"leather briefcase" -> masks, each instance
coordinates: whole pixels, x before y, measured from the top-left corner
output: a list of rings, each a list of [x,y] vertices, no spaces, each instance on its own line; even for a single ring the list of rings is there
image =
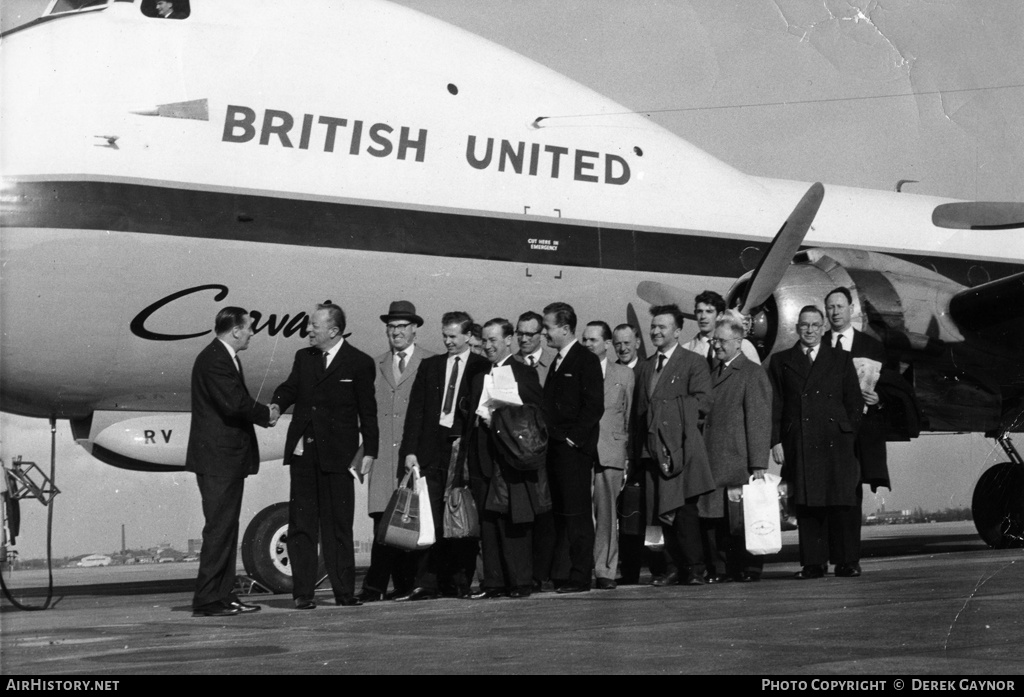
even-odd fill
[[[383,514],[376,532],[375,541],[380,544],[404,550],[417,550],[420,530],[419,499],[415,487],[415,482],[412,478],[413,470],[409,470],[393,494]]]
[[[643,490],[639,483],[632,483],[627,485],[621,490],[618,501],[620,521],[620,529],[623,534],[630,535],[644,535],[646,530],[646,522],[642,514],[643,508]]]
[[[453,445],[449,465],[446,490],[444,496],[445,507],[443,515],[443,537],[450,539],[479,538],[480,532],[479,515],[471,492],[465,481],[468,477],[465,467],[459,468],[458,464],[461,439],[457,439]]]

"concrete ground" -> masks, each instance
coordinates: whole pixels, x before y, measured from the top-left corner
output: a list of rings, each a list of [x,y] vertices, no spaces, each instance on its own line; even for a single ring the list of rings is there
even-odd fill
[[[313,611],[295,611],[289,596],[253,596],[263,611],[229,618],[192,618],[190,609],[192,570],[174,564],[146,570],[130,567],[59,571],[53,609],[41,612],[18,611],[5,600],[0,608],[0,668],[6,676],[78,675],[121,676],[159,674],[480,673],[648,673],[784,675],[885,675],[905,677],[941,674],[991,676],[1024,674],[1024,551],[987,549],[967,528],[944,526],[904,526],[866,533],[862,578],[797,581],[793,541],[767,567],[762,583],[660,588],[636,586],[572,595],[543,594],[522,600],[383,602],[352,609],[329,606],[330,590],[319,595],[322,605]],[[46,573],[18,571],[4,580],[19,589],[22,601],[40,604]]]

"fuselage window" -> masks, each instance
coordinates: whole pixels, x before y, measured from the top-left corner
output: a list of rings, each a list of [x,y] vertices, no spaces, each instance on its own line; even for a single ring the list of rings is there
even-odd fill
[[[188,17],[190,13],[190,5],[189,0],[144,0],[141,4],[141,10],[144,15],[148,17],[163,19],[184,19]]]

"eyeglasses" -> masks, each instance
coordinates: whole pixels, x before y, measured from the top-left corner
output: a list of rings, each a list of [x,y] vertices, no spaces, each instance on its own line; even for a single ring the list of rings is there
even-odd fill
[[[414,324],[406,322],[408,323],[388,323],[386,326],[389,331],[407,331]]]
[[[822,323],[802,323],[798,323],[797,328],[801,330],[807,330],[809,329],[813,331],[819,330],[823,327]]]
[[[524,338],[531,338],[539,335],[542,331],[532,332],[516,331],[515,333],[517,337]]]

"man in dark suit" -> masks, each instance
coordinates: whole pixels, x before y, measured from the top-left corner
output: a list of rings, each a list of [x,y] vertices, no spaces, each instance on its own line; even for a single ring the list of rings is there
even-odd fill
[[[471,486],[480,516],[483,575],[480,592],[473,599],[490,599],[508,595],[514,598],[528,597],[532,593],[534,521],[551,510],[551,497],[545,465],[534,471],[523,471],[510,464],[489,418],[492,413],[481,401],[486,378],[502,369],[511,370],[521,404],[540,408],[543,398],[536,370],[511,359],[513,331],[511,323],[504,318],[495,318],[485,324],[482,333],[485,355],[490,364],[487,369],[474,375],[470,391],[465,431],[457,465],[468,464]]]
[[[462,433],[469,414],[467,397],[473,376],[489,367],[486,359],[471,352],[469,342],[473,320],[466,312],[446,312],[442,318],[442,336],[447,354],[431,356],[423,361],[412,388],[400,454],[406,470],[416,466],[427,481],[437,541],[429,548],[410,552],[414,560],[415,576],[412,590],[394,599],[401,602],[439,598],[439,576],[452,576],[457,597],[468,598],[477,549],[476,539],[447,540],[443,538],[444,495],[454,443]]]
[[[841,520],[856,503],[855,491],[859,483],[859,466],[853,449],[864,404],[851,355],[820,341],[825,318],[820,308],[809,304],[800,311],[797,329],[799,340],[793,347],[775,354],[770,360],[769,375],[773,390],[772,454],[775,461],[782,466],[782,477],[787,484],[791,503],[795,506],[798,523],[802,570],[796,574],[799,579],[822,578],[830,552],[845,560],[849,551],[842,549]]]
[[[374,385],[376,367],[372,359],[343,339],[346,317],[340,307],[328,301],[318,306],[312,314],[309,329],[309,347],[296,353],[291,374],[275,391],[272,401],[282,411],[296,405],[286,440],[284,464],[291,466],[291,480],[288,548],[294,579],[293,595],[297,609],[313,609],[318,564],[317,543],[320,538],[328,574],[337,604],[351,606],[362,604],[354,595],[354,550],[352,532],[354,512],[354,479],[370,471],[378,450],[378,429]],[[355,460],[362,436],[362,462]]]
[[[260,458],[253,423],[265,427],[275,423],[279,412],[255,401],[247,390],[237,354],[247,348],[252,335],[251,318],[243,308],[227,307],[218,312],[215,322],[216,338],[196,357],[191,378],[191,420],[185,469],[195,473],[202,500],[204,517],[203,542],[193,604],[196,615],[225,616],[257,611],[259,606],[241,602],[234,594],[239,521],[245,477],[258,472]]]
[[[667,552],[672,563],[665,574],[654,579],[653,585],[703,585],[705,581],[697,502],[700,496],[716,488],[699,428],[712,403],[712,389],[707,361],[677,344],[683,325],[683,314],[677,305],[653,306],[650,334],[656,353],[644,361],[636,385],[631,461],[641,463],[634,476],[645,476],[646,510],[652,524],[661,524]]]
[[[835,565],[835,575],[839,577],[856,577],[861,575],[860,560],[861,521],[863,494],[862,484],[869,484],[874,492],[881,486],[889,488],[890,484],[887,461],[886,434],[882,400],[874,385],[866,385],[862,380],[861,393],[865,403],[864,415],[856,438],[855,449],[860,467],[860,475],[855,488],[855,504],[842,513],[836,537],[841,539],[840,547],[829,553]],[[848,352],[854,360],[863,359],[878,362],[879,376],[886,363],[886,352],[880,341],[852,327],[853,310],[852,295],[846,287],[837,287],[825,297],[825,309],[830,328],[823,337],[823,342],[835,349]],[[839,549],[845,549],[845,558],[838,557]]]
[[[728,489],[745,485],[751,476],[762,480],[767,469],[771,442],[772,414],[771,386],[766,372],[741,351],[745,330],[742,315],[730,309],[718,317],[710,342],[715,351],[716,365],[712,371],[713,403],[705,423],[703,434],[716,490],[699,498],[698,509],[701,519],[708,583],[732,580],[748,582],[761,580],[764,556],[748,554],[742,529],[737,535],[730,534]]]
[[[553,516],[544,516],[536,525],[534,574],[542,589],[556,580],[565,580],[557,590],[561,593],[585,592],[591,589],[595,534],[593,518],[592,477],[598,454],[599,423],[604,411],[604,382],[599,359],[576,341],[575,334],[577,319],[574,309],[566,303],[556,302],[545,307],[543,321],[545,340],[557,353],[544,386],[544,409],[549,438],[547,460],[553,503]]]

